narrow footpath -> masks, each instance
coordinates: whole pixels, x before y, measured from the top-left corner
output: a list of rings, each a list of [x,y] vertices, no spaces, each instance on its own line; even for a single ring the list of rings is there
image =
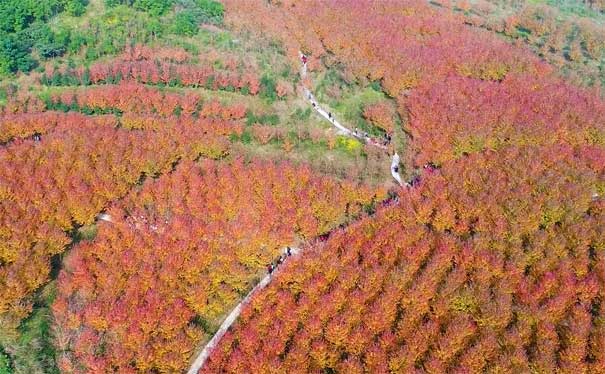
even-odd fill
[[[279,266],[271,273],[267,273],[263,278],[228,315],[212,338],[197,356],[186,374],[197,374],[207,360],[214,349],[228,330],[238,318],[244,305],[246,305],[257,292],[263,289],[270,283],[273,276],[281,270]],[[350,130],[344,126],[334,118],[332,114],[321,108],[319,104],[312,93],[308,88],[303,86],[303,91],[305,99],[310,102],[314,110],[327,120],[337,129],[340,134],[356,138],[366,143],[387,151],[387,146],[381,144],[365,134]],[[392,155],[391,166],[391,174],[400,186],[410,187],[409,183],[403,181],[399,173],[400,157],[396,152]],[[301,68],[301,78],[305,78],[307,70],[306,57],[301,54],[302,67]],[[291,256],[285,256],[284,264],[291,257],[302,253],[301,249],[291,247]],[[285,248],[283,254],[286,254]]]
[[[331,123],[338,131],[338,133],[344,135],[356,138],[367,144],[377,147],[387,151],[387,147],[366,134],[358,132],[357,130],[353,131],[347,128],[337,121],[333,115],[322,108],[309,88],[308,88],[303,85],[303,93],[306,100],[310,102],[314,110]],[[399,155],[395,152],[392,157],[391,168],[391,174],[400,186],[404,186],[409,187],[409,183],[403,181],[399,173],[399,169],[400,159]],[[300,73],[303,83],[307,73],[307,58],[303,53],[299,52],[302,65]]]
[[[271,273],[267,273],[263,278],[246,296],[231,312],[223,322],[213,337],[196,358],[187,373],[190,374],[197,374],[208,358],[213,350],[218,344],[222,338],[231,326],[238,318],[244,305],[246,305],[257,292],[265,288],[270,282],[273,276],[279,272],[281,268],[280,265],[275,268]],[[287,248],[284,248],[282,255],[284,258],[282,265],[292,257],[298,255],[302,250],[298,248],[290,247],[291,255],[287,257]]]

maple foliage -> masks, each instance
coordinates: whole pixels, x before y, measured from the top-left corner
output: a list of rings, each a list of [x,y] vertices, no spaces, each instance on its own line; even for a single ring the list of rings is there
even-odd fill
[[[208,101],[206,105],[198,94],[190,92],[184,94],[166,91],[162,91],[158,89],[135,83],[121,83],[123,84],[71,89],[65,90],[50,97],[51,105],[62,105],[70,109],[84,109],[108,111],[109,110],[141,114],[153,114],[163,116],[171,116],[179,113],[190,114],[199,114],[205,117],[215,116],[219,118],[227,120],[231,119],[235,120],[243,118],[247,112],[244,104],[237,104],[223,105],[215,100]]]
[[[98,63],[87,69],[81,67],[73,69],[48,71],[41,77],[41,81],[51,85],[84,84],[109,84],[121,82],[128,83],[139,83],[153,85],[195,87],[205,87],[216,90],[241,90],[246,88],[248,93],[254,95],[258,93],[256,86],[259,79],[255,73],[250,71],[240,73],[236,71],[218,71],[210,65],[203,66],[146,60],[124,61],[119,60],[107,63]],[[288,93],[283,90],[282,95]],[[60,80],[56,81],[59,76]]]
[[[605,30],[597,19],[586,14],[575,15],[560,7],[555,2],[545,3],[505,2],[490,0],[473,1],[471,5],[467,2],[469,9],[463,11],[460,1],[454,1],[448,4],[443,3],[439,5],[449,9],[465,20],[467,24],[507,35],[520,43],[524,43],[530,46],[535,52],[550,63],[561,68],[564,75],[569,79],[581,85],[598,86],[603,87],[599,66],[599,62],[605,55]],[[591,7],[596,5],[596,1],[590,1]]]
[[[181,163],[175,171],[156,180],[150,180],[139,190],[134,191],[110,211],[115,222],[101,225],[95,242],[77,245],[69,254],[65,268],[59,276],[58,295],[53,307],[58,348],[61,352],[60,367],[63,372],[97,371],[142,372],[178,372],[186,368],[189,358],[204,335],[202,327],[195,323],[196,318],[210,322],[222,316],[252,285],[252,281],[281,250],[298,236],[302,238],[314,237],[336,226],[348,215],[355,216],[379,191],[314,175],[308,167],[256,161],[248,164],[238,160],[231,163],[202,162],[201,167],[189,162]],[[102,351],[90,348],[104,346]]]
[[[37,133],[44,134],[54,129],[61,124],[64,127],[75,127],[81,125],[81,123],[91,121],[100,126],[116,127],[117,123],[117,119],[112,116],[87,117],[83,115],[75,113],[69,113],[67,114],[59,112],[47,111],[49,112],[38,112],[0,115],[0,143],[5,143],[16,138],[27,138]]]
[[[388,133],[393,133],[395,126],[395,118],[394,120],[396,114],[394,108],[385,101],[383,102],[379,102],[372,104],[367,105],[364,107],[362,115],[367,120],[373,125],[378,127],[382,129]]]
[[[18,139],[0,150],[0,313],[13,323],[17,323],[30,311],[29,295],[48,279],[51,256],[62,252],[70,241],[65,233],[77,225],[90,224],[98,213],[110,202],[123,196],[144,175],[151,176],[171,170],[173,162],[181,159],[193,159],[201,155],[219,158],[225,155],[229,142],[223,137],[237,131],[242,126],[232,126],[226,120],[185,117],[166,119],[159,128],[135,131],[98,124],[105,122],[101,119],[86,119],[78,115],[64,115],[67,120],[43,136],[42,142]]]
[[[495,81],[501,80],[511,72],[525,72],[541,75],[547,74],[551,69],[528,52],[517,49],[487,32],[468,28],[461,18],[447,11],[443,11],[423,1],[395,1],[381,2],[340,0],[336,1],[321,0],[300,2],[286,1],[260,6],[254,2],[227,0],[227,22],[235,27],[268,32],[284,41],[288,54],[293,60],[298,58],[298,51],[302,50],[311,56],[309,67],[313,70],[327,50],[349,67],[357,76],[381,81],[384,89],[394,98],[406,90],[427,82],[437,82],[450,75],[463,76]]]
[[[407,126],[413,138],[411,150],[419,166],[432,161],[438,163],[471,153],[486,150],[496,150],[509,145],[538,144],[605,145],[605,132],[602,125],[605,120],[605,103],[594,94],[572,86],[560,80],[540,78],[526,75],[510,75],[499,83],[483,81],[476,79],[453,77],[433,85],[428,85],[412,92],[409,97],[400,99],[400,104],[409,109],[410,120]]]
[[[605,184],[605,152],[602,148],[552,145],[544,146],[511,146],[498,152],[485,152],[445,163],[440,171],[427,171],[416,188],[402,191],[399,205],[380,209],[376,215],[333,234],[327,242],[307,249],[300,258],[286,264],[282,272],[245,307],[235,328],[223,338],[200,373],[235,372],[437,372],[516,372],[569,370],[583,372],[602,372],[605,368],[602,339],[602,300],[605,281],[603,270],[605,206],[603,198],[594,198],[595,190],[602,195]],[[532,163],[538,157],[545,162]]]

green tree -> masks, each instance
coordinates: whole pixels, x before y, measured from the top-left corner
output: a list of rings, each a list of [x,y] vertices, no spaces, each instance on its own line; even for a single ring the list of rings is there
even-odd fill
[[[11,370],[9,357],[1,350],[0,351],[0,374],[12,374],[12,370]]]
[[[261,78],[260,87],[260,96],[267,99],[272,102],[276,100],[277,96],[276,89],[276,83],[274,79],[269,76],[265,75]]]
[[[0,74],[5,74],[14,73],[18,71],[22,71],[26,72],[32,70],[36,65],[36,61],[30,56],[31,48],[31,43],[26,36],[21,33],[16,34],[0,35]]]
[[[173,4],[173,0],[135,0],[133,5],[137,9],[141,10],[146,11],[155,16],[161,15],[167,12],[171,8]]]
[[[199,29],[198,22],[196,15],[192,11],[188,10],[184,10],[176,14],[173,26],[174,32],[179,35],[193,36],[197,33]]]
[[[218,24],[222,23],[224,16],[224,6],[220,2],[212,0],[196,0],[197,4],[201,11],[202,15],[202,21],[205,22],[218,23]]]
[[[68,0],[66,3],[65,7],[65,11],[69,14],[73,16],[81,16],[86,11],[86,7],[88,4],[88,0]]]

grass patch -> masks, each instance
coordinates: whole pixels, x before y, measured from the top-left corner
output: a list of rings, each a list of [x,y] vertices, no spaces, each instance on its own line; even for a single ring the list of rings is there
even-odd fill
[[[330,105],[332,108],[336,117],[344,119],[345,126],[356,127],[363,131],[364,131],[373,136],[382,136],[383,130],[377,128],[369,124],[362,116],[363,109],[365,105],[372,104],[385,99],[386,97],[382,91],[377,91],[370,86],[369,86],[361,90],[351,92],[346,94],[339,100],[330,100]]]
[[[59,374],[55,359],[55,352],[52,342],[52,316],[50,308],[55,298],[56,292],[55,282],[51,282],[39,291],[35,297],[33,313],[20,324],[16,335],[9,332],[0,332],[0,373],[30,373]]]
[[[74,244],[83,241],[90,241],[94,240],[97,234],[98,230],[98,228],[96,224],[92,224],[90,225],[82,226],[76,230],[73,236],[73,240]]]

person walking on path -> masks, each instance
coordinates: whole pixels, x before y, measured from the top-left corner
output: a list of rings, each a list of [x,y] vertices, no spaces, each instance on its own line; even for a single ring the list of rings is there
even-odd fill
[[[398,182],[400,186],[403,186],[404,184],[399,174],[399,170],[400,158],[396,151],[393,155],[392,159],[391,168],[391,173],[394,179]]]

